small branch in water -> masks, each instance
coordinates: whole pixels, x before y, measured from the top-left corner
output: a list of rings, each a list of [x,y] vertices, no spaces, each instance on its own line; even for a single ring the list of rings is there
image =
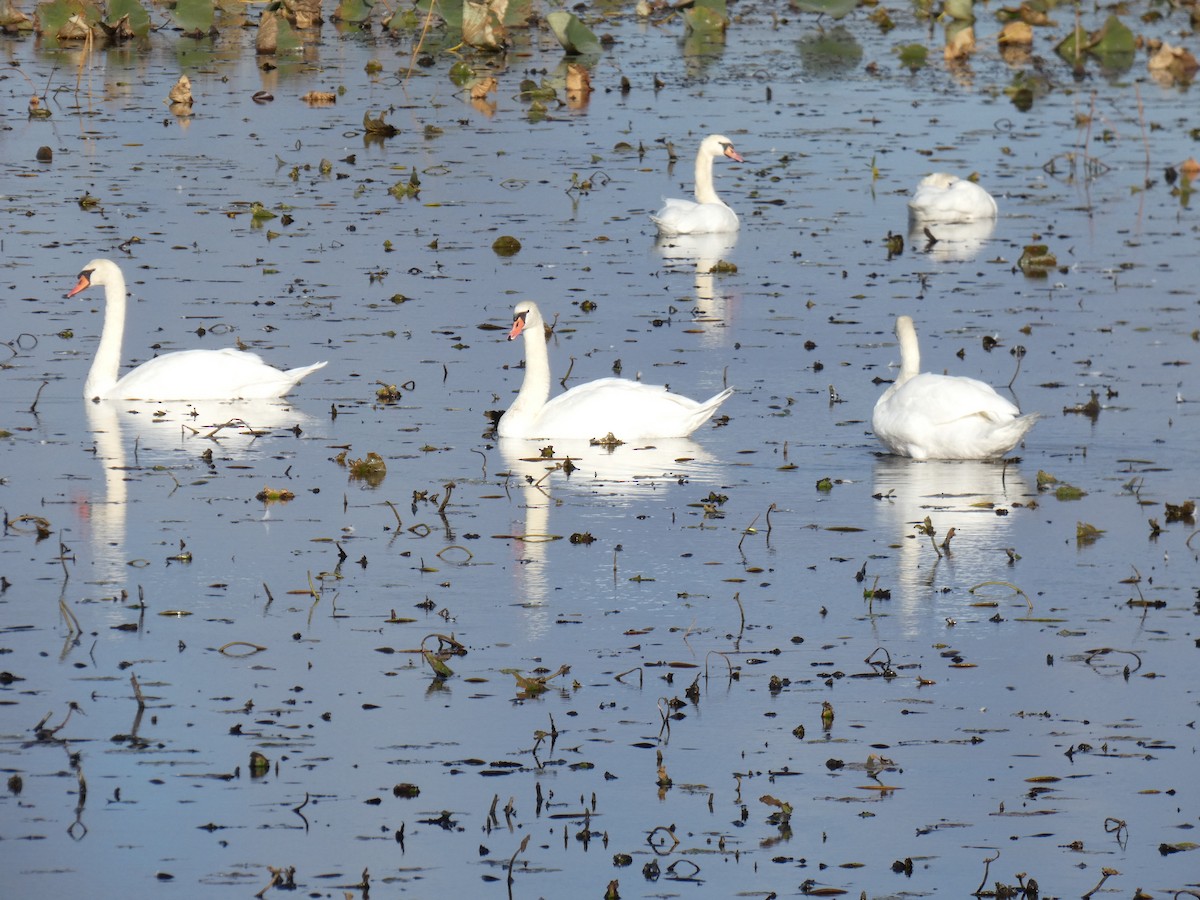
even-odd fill
[[[37,407],[42,392],[49,383],[48,381],[43,381],[36,393],[35,398],[27,412],[37,416]]]

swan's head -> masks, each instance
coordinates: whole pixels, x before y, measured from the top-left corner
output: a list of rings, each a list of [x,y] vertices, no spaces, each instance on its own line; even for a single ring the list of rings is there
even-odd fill
[[[512,328],[507,339],[511,341],[522,335],[526,329],[542,322],[541,314],[536,304],[532,301],[523,301],[514,308],[514,319]]]
[[[723,156],[738,162],[744,162],[743,158],[736,150],[732,141],[724,135],[715,134],[708,137],[701,143],[701,152],[712,157]]]
[[[77,285],[64,296],[70,298],[94,285],[116,284],[121,277],[120,271],[116,264],[106,259],[99,258],[91,261],[79,272]]]

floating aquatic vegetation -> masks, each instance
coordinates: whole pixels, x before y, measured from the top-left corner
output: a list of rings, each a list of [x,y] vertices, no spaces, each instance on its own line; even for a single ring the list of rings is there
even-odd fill
[[[385,121],[387,110],[381,110],[378,118],[373,118],[370,109],[364,112],[363,125],[365,130],[368,135],[381,137],[392,137],[398,134],[399,130],[394,126]]]
[[[172,19],[183,31],[185,35],[194,38],[216,33],[214,21],[215,17],[213,0],[179,0],[169,12]]]
[[[687,30],[702,37],[710,37],[723,35],[728,27],[729,19],[725,0],[695,0],[692,4],[683,8],[683,15]],[[856,4],[858,0],[843,0]]]
[[[902,65],[914,72],[926,65],[929,50],[922,44],[913,43],[897,46],[896,52]]]
[[[509,0],[464,0],[462,7],[462,32],[463,42],[476,49],[491,52],[502,52],[508,47],[508,34],[504,22]]]
[[[285,488],[273,488],[265,486],[256,496],[257,500],[264,503],[285,502],[292,500],[295,496],[293,492]]]
[[[1025,245],[1022,254],[1018,261],[1018,267],[1026,277],[1046,278],[1049,271],[1057,266],[1057,260],[1055,255],[1049,251],[1048,246],[1043,244]]]
[[[1150,74],[1162,85],[1181,84],[1190,84],[1200,66],[1194,55],[1185,48],[1172,46],[1164,41],[1151,55],[1147,63]]]
[[[11,34],[33,30],[34,24],[32,18],[15,8],[12,0],[0,0],[0,31]]]
[[[294,51],[302,47],[302,41],[286,18],[272,9],[263,9],[260,17],[256,39],[256,53],[260,55],[277,55],[278,53]]]
[[[1074,30],[1054,48],[1060,57],[1077,69],[1081,68],[1087,53],[1094,56],[1107,68],[1123,72],[1131,67],[1136,46],[1136,40],[1131,30],[1114,15],[1110,15],[1102,27],[1089,36],[1077,21]]]
[[[306,103],[311,106],[318,107],[331,106],[336,104],[337,96],[336,92],[314,91],[310,91],[300,97],[301,101]]]
[[[374,9],[374,3],[370,0],[339,0],[336,8],[332,14],[332,21],[361,26],[368,24]]]
[[[493,252],[502,257],[509,257],[517,254],[521,250],[522,246],[520,240],[510,235],[502,235],[494,240],[492,247]]]
[[[181,75],[178,81],[173,85],[168,94],[167,102],[171,111],[178,116],[188,116],[192,115],[193,97],[191,90],[190,80],[187,75]]]
[[[567,54],[572,55],[590,55],[600,52],[600,41],[592,31],[572,13],[560,9],[548,14],[546,18],[547,23]]]
[[[377,487],[383,482],[387,473],[386,463],[378,453],[371,451],[363,458],[346,460],[344,452],[337,457],[337,461],[348,468],[350,481],[360,480],[364,481],[372,488]]]

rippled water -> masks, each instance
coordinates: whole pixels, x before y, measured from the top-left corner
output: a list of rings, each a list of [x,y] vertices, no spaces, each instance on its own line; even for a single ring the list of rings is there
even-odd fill
[[[795,894],[829,888],[872,895],[967,893],[1033,877],[1048,896],[1102,892],[1160,894],[1196,885],[1194,851],[1173,852],[1195,829],[1195,523],[1168,520],[1165,506],[1194,498],[1197,448],[1195,213],[1163,175],[1194,152],[1190,93],[1150,81],[1141,55],[1128,73],[1073,75],[1051,50],[1071,18],[1039,33],[1032,60],[1003,60],[990,10],[980,12],[979,51],[966,68],[941,63],[940,34],[901,9],[885,34],[860,9],[820,37],[810,15],[740,3],[723,47],[681,41],[681,22],[651,25],[612,5],[596,29],[617,39],[594,65],[591,102],[531,117],[519,80],[554,73],[563,58],[549,35],[518,33],[507,60],[465,56],[500,80],[493,107],[472,105],[448,78],[450,39],[406,81],[411,42],[325,24],[317,45],[265,72],[250,32],[229,26],[211,43],[160,32],[144,47],[81,53],[25,38],[6,41],[0,222],[6,274],[0,501],[8,521],[0,546],[0,672],[0,767],[12,780],[0,803],[0,860],[13,893],[248,896],[288,866],[305,893],[374,895],[502,895],[513,855],[513,896],[601,895],[614,878],[623,896]],[[514,303],[528,297],[557,319],[551,364],[574,383],[619,372],[702,398],[732,383],[727,422],[675,441],[607,450],[555,443],[579,465],[569,477],[536,457],[542,445],[496,443],[483,413],[505,408],[521,382],[520,347],[503,341]],[[61,301],[83,262],[102,254],[121,261],[133,294],[124,358],[242,341],[281,366],[328,360],[285,404],[85,404],[79,395],[100,326],[99,294]],[[881,456],[869,429],[871,407],[898,362],[891,324],[905,312],[917,319],[925,367],[1007,384],[1027,348],[1012,389],[1022,408],[1044,414],[1014,462],[918,463]],[[747,163],[718,163],[717,188],[743,217],[737,240],[656,241],[646,213],[690,187],[693,146],[711,130],[731,135]],[[904,198],[923,174],[942,169],[979,175],[1001,202],[996,231],[926,243],[908,231]],[[441,634],[465,647],[441,681],[415,651]],[[1015,267],[1026,243],[1046,243],[1060,265],[1038,280]],[[181,71],[192,79],[196,114],[177,120],[163,101]],[[379,452],[388,472],[378,487],[348,477],[348,460]],[[1045,77],[1028,112],[1003,92],[1019,72]],[[365,141],[362,114],[386,108],[400,135]],[[541,697],[524,697],[514,676],[566,667]],[[930,44],[932,65],[910,74],[894,50],[914,40]],[[25,120],[29,88],[50,82],[50,120]],[[1039,471],[1084,491],[1075,501],[1038,488]],[[343,88],[334,107],[309,108],[299,95]],[[1144,31],[1178,42],[1179,11]],[[502,233],[524,244],[513,258],[491,252]],[[953,527],[948,553],[914,528],[928,516],[939,544]],[[389,196],[417,170],[420,198]],[[376,402],[377,381],[400,387],[397,404]],[[291,489],[291,502],[261,503],[263,487]],[[251,202],[292,218],[254,222]],[[905,252],[889,259],[887,233],[905,233]],[[1093,543],[1077,540],[1078,522],[1104,531]],[[1099,414],[1075,413],[1096,391]],[[708,275],[715,258],[738,271]]]

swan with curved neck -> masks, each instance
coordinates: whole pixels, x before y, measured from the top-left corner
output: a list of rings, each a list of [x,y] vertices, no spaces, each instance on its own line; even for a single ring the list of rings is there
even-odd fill
[[[549,399],[551,378],[543,316],[535,303],[526,300],[516,306],[509,341],[524,335],[525,359],[525,376],[517,397],[499,421],[498,434],[504,438],[584,439],[603,438],[609,433],[625,442],[650,438],[686,437],[707,421],[733,392],[731,387],[702,402],[669,392],[665,386],[654,386],[619,378],[604,378],[579,385],[553,398]]]
[[[876,436],[891,452],[916,459],[984,459],[1000,457],[1015,447],[1039,418],[1038,414],[1021,415],[1017,406],[997,393],[990,385],[972,378],[920,372],[920,352],[915,328],[909,316],[899,316],[895,328],[901,351],[901,369],[894,382],[879,399],[874,407],[872,426]]]
[[[743,158],[736,150],[731,140],[723,135],[709,135],[700,145],[695,164],[695,201],[676,198],[665,199],[661,210],[651,217],[661,235],[702,234],[736,232],[739,228],[738,216],[719,197],[714,187],[713,176],[713,162],[718,157],[725,157],[738,162],[744,162]]]
[[[971,181],[946,173],[933,173],[920,181],[908,205],[911,217],[924,221],[947,223],[977,221],[997,218],[998,212],[996,200],[981,186]]]
[[[126,314],[126,289],[124,276],[115,262],[101,258],[90,261],[80,273],[78,283],[65,297],[73,297],[93,285],[104,287],[106,304],[101,338],[84,386],[83,396],[88,399],[195,400],[267,399],[285,396],[307,375],[325,366],[326,362],[284,371],[269,365],[256,354],[234,349],[177,351],[150,359],[122,377],[118,377]]]

